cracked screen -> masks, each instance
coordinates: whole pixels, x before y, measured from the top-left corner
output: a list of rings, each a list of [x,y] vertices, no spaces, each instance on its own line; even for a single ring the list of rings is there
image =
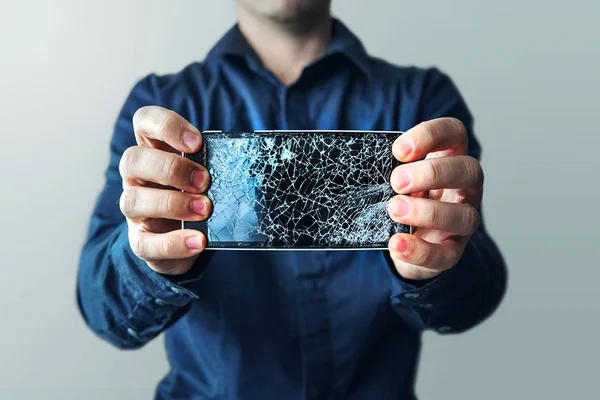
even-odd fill
[[[386,248],[390,236],[397,232],[408,232],[410,227],[393,222],[387,214],[387,202],[394,194],[389,184],[390,173],[398,163],[392,155],[392,143],[400,133],[368,132],[274,132],[253,133],[203,133],[203,148],[197,153],[186,156],[207,167],[213,181],[207,193],[213,204],[213,214],[204,222],[185,222],[183,227],[202,230],[208,238],[208,248]]]

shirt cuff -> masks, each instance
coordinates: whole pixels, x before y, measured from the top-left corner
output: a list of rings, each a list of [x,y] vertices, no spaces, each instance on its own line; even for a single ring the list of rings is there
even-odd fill
[[[151,303],[157,307],[169,305],[174,305],[180,307],[184,306],[198,296],[183,285],[167,278],[163,275],[156,272],[149,267],[146,262],[135,255],[132,250],[129,243],[126,224],[123,224],[122,230],[113,244],[111,253],[114,267],[121,278],[124,285],[128,290],[128,294],[133,297],[134,303],[141,304],[146,304]]]
[[[478,279],[480,271],[477,252],[470,241],[466,247],[460,260],[455,266],[441,273],[434,278],[422,280],[411,280],[401,277],[396,270],[392,260],[386,255],[391,270],[394,276],[392,286],[392,300],[393,304],[400,304],[406,306],[414,307],[423,310],[441,309],[450,304],[455,300],[463,296],[472,289]]]
[[[198,257],[190,269],[184,274],[177,275],[157,274],[167,281],[182,288],[191,289],[195,283],[201,280],[211,259],[214,255],[214,251],[204,250]]]

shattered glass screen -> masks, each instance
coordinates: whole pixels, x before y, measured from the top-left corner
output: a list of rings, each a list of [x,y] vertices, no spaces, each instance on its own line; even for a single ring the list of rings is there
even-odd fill
[[[204,222],[185,222],[183,227],[201,230],[206,234],[209,248],[386,248],[389,239],[395,232],[408,232],[410,227],[393,222],[387,214],[387,202],[394,194],[389,183],[391,172],[398,163],[392,155],[392,143],[400,133],[368,132],[271,132],[256,133],[203,133],[203,148],[198,153],[186,156],[207,167],[211,175],[212,182],[207,194],[213,203],[213,214]]]

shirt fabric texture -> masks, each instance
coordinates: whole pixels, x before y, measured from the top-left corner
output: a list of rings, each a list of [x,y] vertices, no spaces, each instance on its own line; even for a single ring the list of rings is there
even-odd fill
[[[469,133],[469,154],[479,160],[481,148],[473,132],[473,118],[451,78],[436,68],[400,67],[369,55],[357,37],[338,20],[334,20],[332,41],[324,55],[304,69],[298,81],[286,87],[264,68],[236,24],[213,48],[202,62],[194,62],[175,74],[151,74],[136,82],[116,120],[105,184],[95,204],[79,266],[77,285],[78,306],[87,325],[101,338],[121,349],[137,349],[163,332],[170,370],[157,386],[155,400],[196,399],[415,399],[414,384],[423,330],[434,330],[443,334],[465,332],[491,315],[502,299],[506,284],[506,271],[502,257],[482,223],[472,237],[458,265],[433,279],[422,281],[405,280],[396,273],[386,251],[204,251],[189,272],[181,276],[165,276],[155,272],[133,254],[129,244],[127,223],[118,206],[122,189],[119,161],[126,148],[136,145],[131,119],[137,108],[155,104],[175,111],[201,130],[299,129],[406,130],[423,121],[441,117],[456,117],[464,123]]]

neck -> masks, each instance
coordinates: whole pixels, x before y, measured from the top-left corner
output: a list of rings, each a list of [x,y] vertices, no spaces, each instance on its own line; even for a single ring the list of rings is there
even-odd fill
[[[331,28],[332,20],[330,15],[326,14],[318,18],[314,18],[309,21],[293,22],[276,21],[267,17],[254,14],[242,7],[238,7],[238,26],[266,68],[270,70],[283,84],[290,85],[299,78],[304,68],[313,62],[325,52],[331,39]]]

